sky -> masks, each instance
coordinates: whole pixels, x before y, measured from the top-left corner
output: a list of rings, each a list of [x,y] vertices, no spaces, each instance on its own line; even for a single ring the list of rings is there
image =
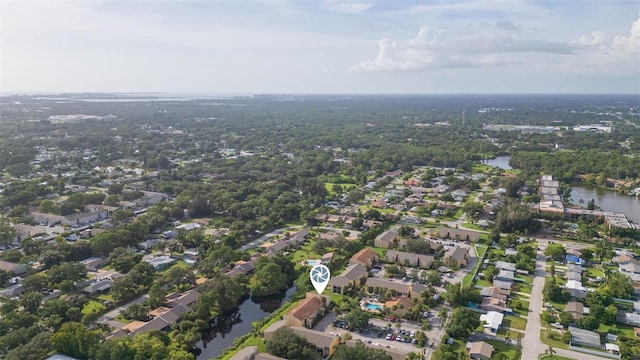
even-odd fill
[[[0,0],[0,93],[68,92],[265,93],[374,93],[378,94],[447,93],[623,93],[640,94],[640,2],[636,0],[554,0],[540,1],[518,0],[440,0],[420,1],[398,0],[284,0],[234,1],[222,0],[54,1]]]

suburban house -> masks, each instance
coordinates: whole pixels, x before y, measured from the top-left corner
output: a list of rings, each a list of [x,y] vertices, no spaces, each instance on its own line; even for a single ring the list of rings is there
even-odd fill
[[[517,264],[508,262],[502,261],[496,261],[495,263],[495,267],[500,270],[503,270],[515,272],[516,270],[516,265]]]
[[[160,256],[150,259],[144,261],[151,265],[156,271],[165,269],[175,262],[175,259],[172,258],[168,256]]]
[[[630,313],[624,313],[624,323],[628,325],[636,326],[640,326],[640,314]]]
[[[491,297],[503,300],[506,300],[510,294],[510,290],[501,289],[494,286],[495,287],[483,287],[481,290],[481,296],[486,297]]]
[[[491,358],[494,349],[492,345],[487,343],[483,341],[480,341],[471,343],[470,349],[469,354],[470,352],[470,359],[477,360],[488,360]]]
[[[457,246],[447,251],[446,250],[443,260],[444,264],[450,267],[459,267],[461,268],[466,267],[467,261],[469,258],[469,253],[467,248],[459,247]]]
[[[286,326],[295,326],[311,328],[315,323],[316,319],[324,314],[326,308],[330,303],[330,297],[308,292],[305,299],[300,302],[296,307],[283,316]]]
[[[79,262],[89,271],[95,271],[99,268],[104,264],[106,260],[104,258],[98,257],[90,257]]]
[[[484,322],[484,328],[489,330],[490,332],[495,333],[497,332],[502,324],[503,319],[504,315],[502,312],[492,311],[488,311],[487,313],[480,316],[480,321]]]
[[[302,229],[294,234],[291,238],[287,240],[290,244],[298,247],[307,240],[307,239],[310,234],[309,230],[305,229]]]
[[[173,293],[166,295],[165,299],[167,306],[173,308],[181,305],[189,307],[199,298],[200,294],[197,290],[194,289],[183,293]]]
[[[333,354],[335,348],[340,344],[340,337],[331,334],[312,330],[304,327],[294,326],[288,326],[295,333],[305,338],[315,350],[316,350],[325,358]],[[287,326],[284,319],[273,324],[264,330],[264,338],[267,342],[271,340],[275,331],[284,326]]]
[[[81,291],[90,295],[100,294],[104,294],[108,292],[110,289],[112,285],[112,281],[109,279],[104,279],[92,283]]]
[[[330,288],[333,293],[344,294],[348,286],[353,287],[360,287],[362,279],[366,279],[369,274],[366,267],[359,263],[355,263],[350,265],[339,275],[330,279],[328,284]]]
[[[504,290],[510,290],[513,284],[513,281],[502,280],[498,279],[494,279],[493,282],[493,286],[496,288]]]
[[[394,228],[383,233],[377,236],[374,240],[374,246],[376,247],[389,249],[391,247],[395,244],[402,245],[400,242],[398,230]]]
[[[506,281],[514,281],[515,277],[515,273],[513,271],[503,270],[499,270],[499,273],[495,276],[494,280],[495,279]]]
[[[483,297],[481,303],[478,307],[479,309],[488,311],[489,312],[497,312],[502,313],[507,312],[506,301],[502,299],[491,297]]]
[[[571,336],[570,344],[575,344],[592,347],[598,348],[602,347],[601,341],[599,333],[595,332],[570,326],[569,325],[568,330],[570,332]]]
[[[181,315],[189,310],[186,306],[180,305],[175,307],[161,315],[147,322],[138,322],[134,321],[133,323],[137,323],[138,326],[130,330],[129,336],[133,337],[137,334],[140,334],[155,330],[162,330],[168,327],[172,324],[178,321]]]
[[[398,296],[407,296],[411,298],[414,296],[419,296],[426,288],[425,286],[420,284],[414,283],[408,283],[386,279],[372,278],[368,278],[365,284],[368,292],[372,293],[376,292],[376,289],[391,289]]]
[[[2,270],[12,272],[16,275],[20,275],[26,273],[26,265],[24,264],[15,263],[2,260],[0,260],[0,270]]]
[[[310,345],[316,349],[323,357],[327,357],[331,356],[340,342],[340,338],[336,336],[323,332],[316,331],[302,327],[292,326],[290,328],[297,334],[305,338]]]
[[[477,242],[480,238],[480,232],[471,230],[450,228],[448,227],[439,227],[439,236],[442,238],[453,239],[457,239],[463,241]]]
[[[587,290],[580,281],[572,280],[568,280],[565,286],[566,289],[568,290],[572,297],[577,298],[582,298],[582,299],[586,298],[586,294]]]
[[[350,262],[351,264],[358,263],[362,264],[368,268],[370,268],[379,261],[379,256],[377,252],[371,249],[366,248],[359,251],[351,257]]]
[[[426,268],[430,268],[434,261],[434,257],[429,255],[424,255],[393,250],[389,250],[386,255],[386,261],[390,263],[395,263],[407,266]]]
[[[566,306],[565,311],[571,314],[572,318],[576,321],[584,317],[585,311],[584,305],[582,303],[574,301],[569,301]]]

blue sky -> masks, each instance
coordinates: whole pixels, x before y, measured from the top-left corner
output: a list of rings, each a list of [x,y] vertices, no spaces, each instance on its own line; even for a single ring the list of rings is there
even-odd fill
[[[121,92],[288,93],[640,93],[640,3],[635,0],[528,1],[522,0],[345,1],[341,0],[296,1],[282,0],[240,1],[203,0],[165,1],[33,1],[1,0],[0,5],[0,92]]]

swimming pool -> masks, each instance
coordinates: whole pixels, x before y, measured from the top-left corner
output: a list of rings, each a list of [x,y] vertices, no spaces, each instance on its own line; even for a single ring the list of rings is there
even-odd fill
[[[306,260],[306,264],[309,266],[313,266],[318,265],[321,263],[321,260]]]
[[[382,310],[382,305],[369,303],[365,303],[365,309],[370,310]]]

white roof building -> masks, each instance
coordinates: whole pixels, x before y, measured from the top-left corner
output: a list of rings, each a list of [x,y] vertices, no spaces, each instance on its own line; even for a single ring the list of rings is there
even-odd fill
[[[484,328],[489,329],[493,332],[495,332],[499,329],[501,325],[503,320],[504,314],[494,311],[490,311],[486,313],[488,314],[483,314],[479,317],[481,321],[485,322]]]

